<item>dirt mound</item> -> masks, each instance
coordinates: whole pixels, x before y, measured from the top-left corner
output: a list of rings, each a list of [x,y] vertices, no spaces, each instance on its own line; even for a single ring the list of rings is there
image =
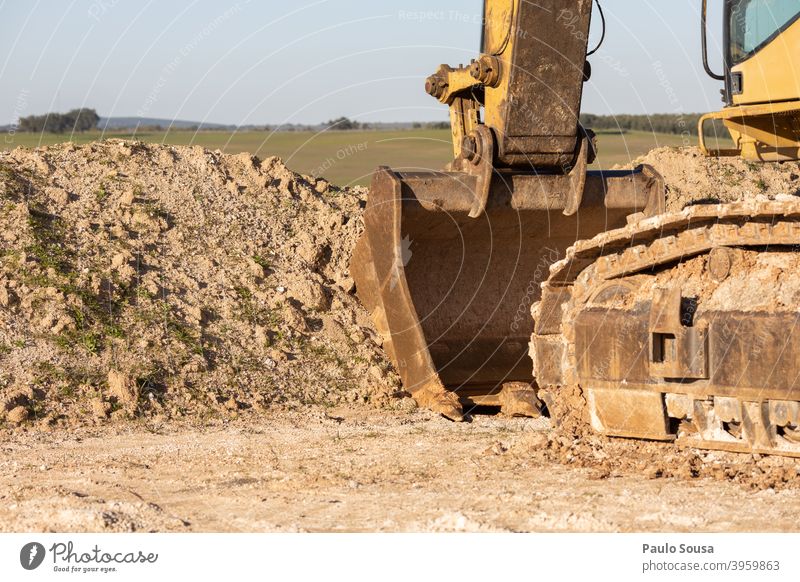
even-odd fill
[[[749,162],[737,157],[713,158],[704,156],[698,147],[666,147],[653,150],[632,162],[629,167],[645,164],[651,165],[664,177],[667,188],[667,211],[679,211],[689,204],[706,203],[721,203],[760,197],[771,197],[782,194],[797,195],[800,191],[800,163],[794,162],[778,163],[759,163]]]
[[[173,417],[216,411],[234,415],[240,410],[274,405],[331,404],[347,401],[386,402],[399,385],[365,311],[357,304],[346,266],[362,225],[360,217],[367,190],[334,188],[324,181],[291,173],[277,157],[263,160],[244,154],[232,156],[193,147],[176,147],[111,140],[78,147],[70,144],[0,153],[0,417],[11,425],[33,420],[48,423],[156,414]]]

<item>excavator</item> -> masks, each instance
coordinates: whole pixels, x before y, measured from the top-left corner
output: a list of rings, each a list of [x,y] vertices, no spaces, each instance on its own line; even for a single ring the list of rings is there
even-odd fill
[[[535,416],[574,405],[569,394],[580,393],[580,415],[595,431],[608,436],[674,442],[679,446],[800,457],[800,293],[792,296],[780,282],[794,277],[800,264],[800,202],[794,196],[693,204],[678,212],[666,212],[664,179],[646,164],[630,170],[591,170],[598,142],[594,133],[579,123],[583,85],[591,79],[590,24],[595,10],[606,27],[600,0],[485,0],[480,54],[466,66],[442,66],[425,81],[425,92],[449,108],[454,158],[442,171],[396,171],[384,166],[375,171],[364,216],[365,227],[350,262],[358,297],[369,311],[406,391],[421,404],[457,422],[479,407],[498,407],[506,415]],[[800,159],[800,75],[793,65],[800,52],[800,0],[723,0],[723,72],[712,71],[707,54],[707,0],[700,7],[704,67],[723,86],[723,110],[701,117],[699,146],[707,156],[739,156],[753,163],[777,163]],[[708,122],[723,124],[734,147],[710,148],[703,135]]]

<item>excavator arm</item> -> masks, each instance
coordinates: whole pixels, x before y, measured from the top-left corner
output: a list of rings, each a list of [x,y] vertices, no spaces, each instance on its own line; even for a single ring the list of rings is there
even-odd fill
[[[484,16],[485,28],[482,53],[467,66],[451,67],[444,65],[425,82],[428,93],[457,110],[475,111],[482,107],[485,112],[485,124],[496,137],[495,161],[497,165],[511,167],[568,168],[574,164],[580,149],[579,141],[583,136],[579,130],[578,117],[582,94],[582,83],[587,79],[586,52],[593,0],[578,0],[571,2],[521,2],[509,0],[487,2]],[[474,134],[477,122],[472,116],[456,116],[452,125],[455,156],[474,151],[479,137]],[[544,30],[561,32],[543,37]]]

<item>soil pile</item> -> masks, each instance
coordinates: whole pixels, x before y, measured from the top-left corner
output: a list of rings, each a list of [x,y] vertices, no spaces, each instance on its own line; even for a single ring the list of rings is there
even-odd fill
[[[759,163],[749,162],[737,157],[713,158],[704,156],[698,147],[666,147],[653,150],[632,162],[630,168],[642,164],[650,164],[664,177],[667,189],[667,211],[679,211],[689,204],[730,202],[738,200],[781,195],[797,195],[800,191],[800,164],[796,162],[776,163]]]
[[[242,409],[365,401],[386,404],[399,384],[379,346],[380,339],[354,296],[346,265],[362,227],[360,216],[367,190],[339,189],[322,180],[292,174],[277,157],[263,160],[244,154],[232,156],[193,147],[177,147],[113,140],[81,146],[70,144],[0,153],[0,417],[10,424],[36,421],[42,424],[145,415],[176,417],[214,411],[234,415]]]

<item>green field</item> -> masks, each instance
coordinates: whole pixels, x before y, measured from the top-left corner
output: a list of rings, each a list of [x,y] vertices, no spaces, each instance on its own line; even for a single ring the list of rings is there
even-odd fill
[[[134,137],[130,132],[100,133],[81,133],[72,137],[73,142],[84,143],[104,138],[135,138],[143,141],[179,145],[193,144],[230,153],[250,152],[260,157],[279,156],[296,172],[323,177],[339,185],[368,184],[371,173],[378,164],[409,170],[440,169],[452,158],[449,130],[418,130],[400,131],[343,131],[316,133],[306,132],[258,132],[202,131],[138,132]],[[599,155],[594,167],[609,168],[616,164],[628,162],[656,147],[666,146],[695,145],[695,137],[639,132],[603,133],[598,135]],[[61,134],[34,134],[18,133],[3,135],[2,148],[9,149],[18,146],[34,147],[67,141],[69,136]]]

